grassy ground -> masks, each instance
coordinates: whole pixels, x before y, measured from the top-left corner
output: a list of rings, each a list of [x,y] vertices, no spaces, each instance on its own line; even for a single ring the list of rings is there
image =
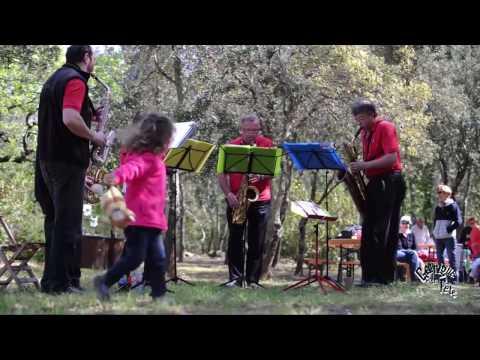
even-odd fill
[[[53,296],[42,294],[33,289],[21,291],[15,285],[11,285],[5,290],[0,292],[0,314],[185,314],[419,314],[480,314],[480,288],[472,285],[456,285],[457,299],[439,293],[439,285],[427,284],[413,285],[401,282],[381,288],[354,288],[345,293],[331,292],[324,296],[316,285],[299,290],[283,292],[283,288],[297,279],[292,276],[294,264],[290,262],[284,262],[274,272],[272,280],[262,282],[268,289],[228,289],[217,286],[227,278],[226,268],[221,259],[194,256],[186,259],[185,263],[179,264],[179,276],[194,282],[194,287],[182,284],[168,286],[176,293],[168,295],[168,301],[164,303],[153,303],[147,293],[135,291],[127,293],[114,293],[111,303],[101,303],[96,299],[91,280],[97,272],[90,270],[83,270],[83,284],[87,289],[86,294]],[[35,270],[38,275],[42,267],[38,266]]]

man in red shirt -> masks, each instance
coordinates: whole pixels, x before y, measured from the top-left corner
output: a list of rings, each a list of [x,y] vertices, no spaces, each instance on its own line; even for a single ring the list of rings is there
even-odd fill
[[[470,248],[472,261],[470,276],[476,281],[479,282],[480,280],[480,227],[477,223],[473,217],[472,225],[472,229],[470,234],[470,238],[468,241],[467,246]]]
[[[248,223],[248,247],[246,267],[246,281],[248,286],[256,288],[260,279],[263,253],[267,225],[271,210],[271,177],[256,174],[250,178],[249,185],[256,187],[259,192],[258,200],[251,203],[248,209],[246,223],[242,225],[232,223],[232,210],[240,205],[237,196],[244,175],[239,173],[231,173],[218,175],[219,184],[226,197],[227,207],[227,218],[229,226],[229,243],[228,247],[229,277],[231,286],[242,286],[241,281],[237,280],[243,275],[244,262],[243,245],[242,239],[246,224]],[[248,115],[240,118],[240,130],[241,136],[229,142],[229,144],[242,145],[254,145],[260,147],[272,147],[273,143],[271,139],[261,136],[261,123],[257,115]]]
[[[95,57],[90,45],[72,45],[66,51],[66,63],[46,80],[41,92],[38,114],[38,129],[35,174],[35,196],[45,215],[44,227],[45,235],[45,262],[41,285],[42,291],[48,293],[76,293],[80,291],[80,269],[83,197],[86,170],[90,162],[89,148],[90,142],[100,146],[106,142],[104,134],[90,130],[91,122],[96,114],[88,95],[87,83],[95,64]]]
[[[362,285],[367,286],[371,284],[387,284],[393,282],[396,265],[396,253],[398,240],[400,209],[405,196],[406,188],[401,171],[400,149],[398,137],[394,124],[377,115],[375,106],[371,101],[362,100],[356,102],[352,107],[353,116],[362,129],[361,136],[363,151],[363,160],[351,163],[350,167],[353,172],[363,171],[369,181],[367,186],[366,213],[362,226],[362,239],[360,253],[360,260],[362,268]]]

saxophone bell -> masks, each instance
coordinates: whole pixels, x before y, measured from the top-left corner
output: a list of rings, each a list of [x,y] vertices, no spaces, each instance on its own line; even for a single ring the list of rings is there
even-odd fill
[[[259,195],[259,191],[256,187],[252,186],[248,186],[247,191],[247,200],[250,202],[254,202],[258,201]]]

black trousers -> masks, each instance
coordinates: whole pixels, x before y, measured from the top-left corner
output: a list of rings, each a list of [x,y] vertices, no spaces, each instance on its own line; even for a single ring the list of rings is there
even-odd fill
[[[47,162],[38,162],[35,181],[36,185],[35,194],[45,216],[44,224],[45,240],[45,259],[44,270],[41,282],[42,292],[61,292],[70,286],[79,287],[81,274],[80,268],[83,202],[84,185],[86,169],[78,166],[65,163]]]
[[[362,227],[362,238],[360,252],[360,259],[362,270],[362,280],[366,282],[376,282],[386,284],[393,282],[396,265],[396,253],[398,246],[398,240],[400,213],[401,207],[405,196],[406,186],[403,177],[400,173],[394,173],[384,176],[371,178],[367,186],[367,200],[366,215]]]
[[[242,275],[244,267],[244,257],[243,236],[246,226],[248,237],[248,245],[246,267],[246,279],[247,283],[259,283],[262,267],[262,257],[264,249],[267,225],[271,210],[271,206],[270,201],[258,201],[250,204],[247,214],[247,220],[244,225],[232,224],[232,209],[227,205],[227,218],[229,226],[228,260],[229,264],[229,277],[231,281]]]
[[[162,230],[154,228],[137,226],[128,226],[124,231],[126,239],[124,251],[121,257],[107,272],[105,276],[105,284],[110,287],[119,281],[121,277],[138,268],[145,261],[145,269],[148,269],[148,280],[152,289],[151,296],[155,298],[164,295],[166,291],[165,275],[166,265],[166,256]]]

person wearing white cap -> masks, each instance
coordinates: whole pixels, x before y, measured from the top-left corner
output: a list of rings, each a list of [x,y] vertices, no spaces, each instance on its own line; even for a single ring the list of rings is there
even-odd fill
[[[439,200],[439,202],[435,209],[434,225],[433,236],[435,241],[437,253],[438,263],[443,265],[444,261],[444,250],[446,249],[450,267],[456,271],[457,271],[455,243],[456,230],[462,223],[462,217],[460,209],[452,197],[452,192],[451,188],[445,185],[439,185],[437,188],[437,193]],[[455,282],[456,280],[451,281]]]

